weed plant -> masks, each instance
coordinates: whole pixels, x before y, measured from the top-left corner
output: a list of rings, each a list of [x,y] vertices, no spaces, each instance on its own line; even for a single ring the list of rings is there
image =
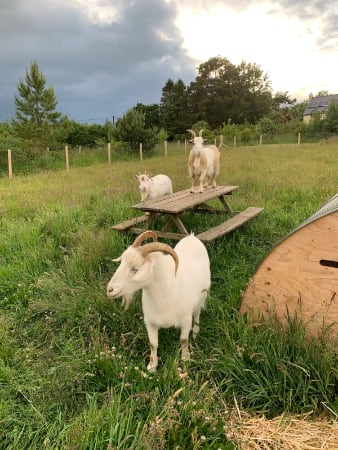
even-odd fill
[[[338,152],[333,145],[303,144],[222,149],[222,164],[219,183],[239,186],[229,201],[236,211],[252,205],[264,207],[263,213],[236,231],[208,245],[212,275],[212,287],[207,306],[201,317],[201,330],[192,350],[192,360],[182,363],[179,358],[179,335],[176,329],[160,330],[159,341],[160,366],[155,374],[147,374],[148,342],[138,293],[128,311],[123,311],[120,302],[106,298],[106,286],[116,266],[112,261],[132,242],[133,237],[113,231],[110,226],[138,214],[130,206],[139,201],[138,185],[131,174],[145,171],[168,174],[173,180],[175,191],[189,186],[184,147],[170,146],[166,159],[161,148],[141,161],[133,159],[51,172],[43,172],[0,181],[0,449],[185,449],[236,449],[236,442],[228,432],[228,419],[234,404],[247,411],[272,417],[282,413],[311,413],[317,416],[337,417],[338,401],[336,343],[323,338],[310,341],[304,338],[304,327],[297,318],[290,318],[288,326],[283,328],[274,318],[257,326],[238,314],[241,294],[262,260],[278,241],[316,211],[337,192]],[[191,229],[205,228],[209,222],[199,215],[186,218]]]

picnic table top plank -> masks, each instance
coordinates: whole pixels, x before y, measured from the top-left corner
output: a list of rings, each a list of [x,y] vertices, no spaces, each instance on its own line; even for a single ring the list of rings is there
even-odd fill
[[[224,195],[229,195],[239,186],[218,186],[214,188],[209,188],[202,193],[191,193],[189,189],[182,190],[156,199],[150,200],[133,205],[132,208],[144,211],[159,212],[173,214],[177,214],[189,209],[191,209],[199,205],[208,201]]]

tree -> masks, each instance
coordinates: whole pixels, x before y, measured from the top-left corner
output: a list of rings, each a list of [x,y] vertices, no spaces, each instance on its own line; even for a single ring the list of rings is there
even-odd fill
[[[145,128],[145,114],[135,108],[130,109],[119,119],[113,132],[115,139],[122,142],[127,143],[132,150],[137,151],[141,142],[143,146],[143,150],[149,150],[153,148],[157,142],[157,135],[158,131],[157,127],[149,128]]]
[[[160,128],[161,126],[160,109],[160,105],[158,104],[145,105],[141,103],[137,103],[135,107],[135,109],[145,114],[145,127],[147,128],[156,127]]]
[[[272,102],[271,107],[272,111],[271,113],[271,117],[275,123],[283,124],[291,122],[295,117],[295,113],[293,107],[296,102],[296,98],[292,99],[287,91],[286,92],[282,92],[278,91],[272,98]]]
[[[206,120],[212,128],[216,128],[230,121],[239,124],[247,122],[255,123],[262,117],[269,113],[271,106],[271,94],[270,83],[266,74],[256,64],[248,64],[243,61],[239,66],[235,66],[228,59],[219,57],[214,57],[199,66],[198,71],[198,75],[195,81],[191,83],[188,89],[188,99],[189,107],[194,113],[194,121],[201,120]]]
[[[162,93],[160,106],[161,114],[161,121],[162,127],[166,129],[170,137],[174,137],[183,133],[184,135],[186,129],[191,127],[192,122],[190,113],[189,112],[187,94],[187,89],[183,81],[179,79],[175,84],[170,78],[163,88]]]
[[[15,117],[13,124],[19,136],[27,140],[31,140],[35,148],[38,149],[43,145],[47,144],[46,140],[50,132],[50,127],[61,117],[61,113],[55,111],[57,103],[53,87],[46,88],[46,81],[44,76],[40,71],[37,62],[32,61],[29,72],[26,68],[25,81],[20,80],[18,84],[18,95],[15,95]]]
[[[338,133],[338,104],[335,100],[331,101],[331,102],[325,118],[324,121],[324,127],[325,131],[329,133],[336,134]]]

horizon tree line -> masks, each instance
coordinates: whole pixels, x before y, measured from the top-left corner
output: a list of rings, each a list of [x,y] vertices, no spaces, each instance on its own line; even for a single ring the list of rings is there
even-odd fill
[[[297,104],[296,99],[292,99],[287,92],[278,92],[273,96],[269,78],[258,65],[242,61],[238,66],[233,64],[225,57],[213,57],[199,66],[196,78],[188,86],[179,78],[176,82],[169,78],[163,87],[160,103],[148,105],[138,103],[114,123],[107,120],[104,125],[94,124],[80,124],[57,111],[57,101],[53,86],[46,87],[46,80],[36,61],[31,62],[30,70],[26,69],[25,79],[18,82],[18,93],[14,96],[15,116],[11,124],[2,125],[2,129],[22,140],[31,151],[38,153],[44,148],[63,143],[78,145],[94,146],[101,142],[117,139],[129,143],[130,147],[135,149],[138,142],[144,142],[146,151],[155,145],[159,131],[167,139],[181,138],[186,134],[186,130],[201,121],[211,130],[221,129],[230,125],[249,125],[254,126],[262,122],[276,124],[300,120],[307,103]],[[338,114],[333,105],[329,122],[332,129],[338,131],[335,115]]]

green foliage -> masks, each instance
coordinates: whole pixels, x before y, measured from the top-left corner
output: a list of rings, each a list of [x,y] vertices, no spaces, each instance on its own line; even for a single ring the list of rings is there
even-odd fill
[[[237,67],[225,58],[215,57],[200,65],[198,71],[198,75],[195,81],[191,83],[187,90],[189,107],[193,113],[193,122],[200,120],[206,120],[212,128],[216,128],[229,122],[240,124],[247,122],[254,123],[270,111],[271,103],[271,93],[268,78],[257,65],[243,62]]]
[[[268,117],[264,117],[260,119],[257,124],[257,129],[260,134],[271,134],[269,135],[275,134],[277,130],[277,126],[275,122],[271,119]]]
[[[145,117],[145,128],[151,128],[155,127],[160,128],[161,126],[161,120],[160,105],[156,104],[146,105],[139,103],[135,106],[136,110],[141,112],[144,113]]]
[[[283,412],[302,413],[320,409],[322,404],[330,404],[337,395],[336,386],[338,379],[337,366],[338,360],[325,343],[325,334],[323,340],[324,350],[318,341],[306,339],[303,325],[298,318],[290,318],[286,331],[277,319],[270,324],[262,323],[259,329],[251,323],[239,317],[236,326],[228,327],[229,318],[224,317],[224,332],[222,341],[217,343],[210,360],[206,361],[220,385],[220,389],[235,397],[242,408],[259,411],[271,418]],[[318,354],[326,355],[322,358],[318,358]],[[333,360],[327,358],[330,353]]]
[[[101,145],[108,142],[112,133],[112,128],[109,128],[109,123],[104,126],[96,124],[89,125],[81,124],[74,124],[71,130],[70,129],[66,138],[66,142],[70,145],[74,147],[79,146],[84,146],[92,148],[98,145]]]
[[[332,101],[327,112],[325,119],[323,122],[323,127],[326,132],[334,134],[338,134],[338,103],[334,101]]]
[[[300,132],[304,141],[318,140],[338,132],[335,105],[333,105],[324,120],[315,119],[307,126],[302,121],[307,102],[296,103],[287,92],[278,92],[272,96],[269,78],[256,64],[241,62],[238,66],[223,57],[214,57],[198,66],[198,75],[188,86],[180,79],[174,81],[170,79],[163,86],[160,104],[145,105],[139,102],[132,108],[115,124],[108,121],[103,125],[78,124],[55,111],[57,103],[53,87],[46,88],[46,80],[35,61],[31,63],[30,70],[26,70],[26,78],[18,82],[18,93],[15,97],[16,115],[11,132],[13,140],[12,148],[25,153],[28,159],[42,154],[44,159],[48,159],[44,153],[46,149],[55,150],[67,144],[72,147],[84,146],[92,148],[103,145],[115,139],[120,157],[127,158],[129,153],[138,151],[141,142],[145,152],[154,148],[157,142],[166,139],[170,141],[186,139],[186,129],[201,121],[208,124],[209,140],[223,132],[227,146],[231,144],[235,135],[238,143],[247,145],[257,144],[260,134],[264,135],[265,143],[295,142]],[[2,146],[7,146],[8,139],[2,140],[0,131],[0,160],[4,158]],[[165,130],[159,138],[159,129]]]
[[[177,82],[173,82],[170,78],[162,89],[162,93],[160,106],[161,116],[161,126],[166,129],[171,137],[177,136],[183,133],[186,129],[191,127],[193,120],[189,106],[187,93],[187,89],[183,81],[179,79]]]
[[[37,126],[53,123],[61,116],[61,113],[55,111],[57,104],[53,87],[46,88],[46,81],[44,76],[39,70],[38,64],[35,61],[31,63],[30,71],[26,70],[25,82],[21,79],[18,84],[18,95],[15,95],[16,117],[15,123],[19,126],[24,124],[31,123]]]
[[[129,144],[130,148],[134,151],[138,151],[141,142],[143,147],[142,147],[145,151],[150,150],[154,147],[157,141],[157,135],[158,131],[156,127],[152,128],[145,128],[145,114],[137,109],[134,108],[127,111],[127,112],[123,117],[119,119],[113,131],[113,134],[115,139]]]
[[[25,140],[29,147],[36,152],[40,152],[42,148],[47,147],[50,139],[51,126],[57,122],[61,115],[61,113],[55,111],[57,103],[53,87],[46,88],[46,81],[44,76],[39,70],[38,64],[35,61],[31,63],[30,71],[26,70],[25,81],[20,80],[18,84],[18,93],[15,97],[15,118],[13,122],[17,135]]]

